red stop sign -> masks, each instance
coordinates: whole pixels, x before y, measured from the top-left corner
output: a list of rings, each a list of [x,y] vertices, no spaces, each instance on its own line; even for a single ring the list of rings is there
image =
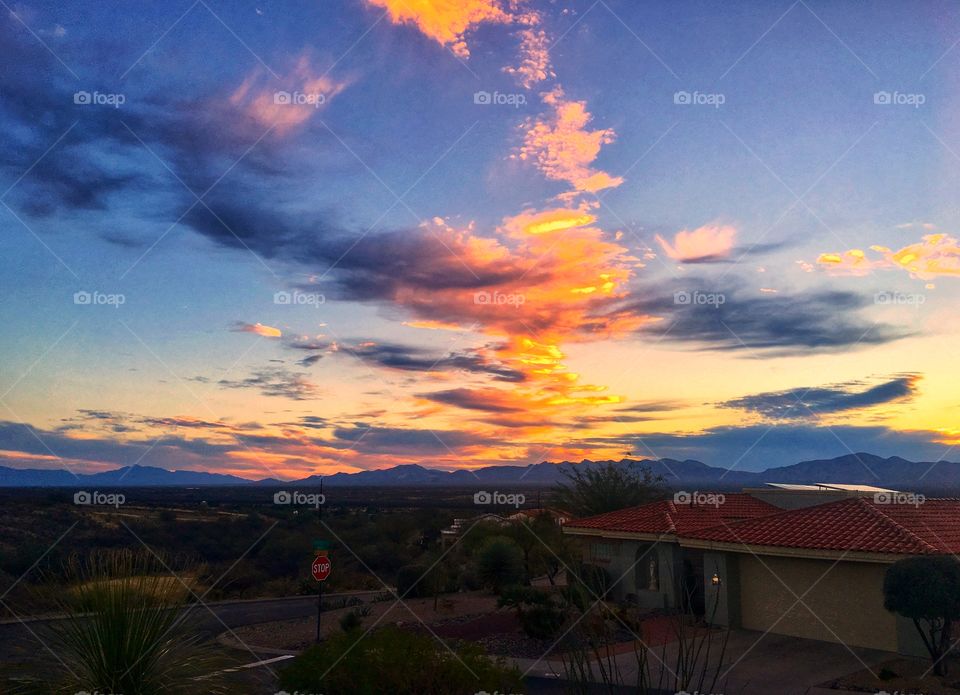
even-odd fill
[[[323,554],[324,555],[317,555],[312,564],[312,574],[314,579],[321,582],[326,580],[329,576],[331,571],[331,561],[327,555]]]

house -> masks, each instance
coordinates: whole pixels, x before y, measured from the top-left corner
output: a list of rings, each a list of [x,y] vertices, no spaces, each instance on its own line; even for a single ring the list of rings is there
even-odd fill
[[[507,517],[511,522],[532,521],[540,517],[545,516],[549,517],[555,524],[561,526],[573,518],[570,513],[554,508],[527,508],[520,509],[515,513],[511,514]]]
[[[453,544],[467,531],[477,524],[483,522],[504,525],[509,523],[504,517],[490,513],[486,513],[479,516],[471,518],[455,518],[451,526],[445,529],[441,530],[441,547],[445,548],[449,545]]]
[[[660,502],[567,523],[563,531],[584,539],[584,561],[606,567],[613,583],[612,598],[648,606],[690,610],[711,623],[922,656],[926,653],[911,621],[883,609],[882,583],[888,566],[906,556],[960,553],[960,499],[931,499],[889,491],[869,491],[858,485],[819,490],[771,488],[727,495],[696,493],[689,499]]]
[[[685,498],[678,494],[675,498],[568,522],[564,526],[564,533],[584,538],[584,561],[605,568],[609,576],[616,581],[611,590],[613,599],[637,603],[648,608],[693,608],[703,612],[700,606],[686,606],[684,602],[689,593],[699,603],[700,592],[683,590],[703,583],[703,564],[691,553],[682,551],[679,541],[683,534],[731,522],[767,516],[780,511],[778,507],[743,492],[711,497],[712,501],[723,500],[723,504],[701,503],[707,501],[694,495]]]

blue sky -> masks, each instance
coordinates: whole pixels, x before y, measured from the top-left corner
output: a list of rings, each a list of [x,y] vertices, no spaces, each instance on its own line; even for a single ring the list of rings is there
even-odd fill
[[[14,4],[0,15],[0,75],[1,199],[0,350],[4,464],[84,470],[133,463],[230,471],[254,477],[354,470],[409,462],[448,467],[696,451],[706,463],[758,468],[863,449],[913,458],[949,458],[957,435],[952,340],[956,327],[958,135],[956,122],[960,13],[949,4],[713,3],[547,2],[347,0],[321,3],[181,3],[132,9],[128,3]],[[785,393],[802,403],[800,412],[730,407]],[[851,396],[837,409],[809,397],[823,392]],[[314,99],[313,103],[279,103],[280,92]],[[476,103],[480,92],[509,103]]]

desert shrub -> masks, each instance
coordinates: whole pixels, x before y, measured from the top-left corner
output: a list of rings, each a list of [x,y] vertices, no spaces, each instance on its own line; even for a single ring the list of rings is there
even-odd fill
[[[46,675],[41,693],[99,692],[156,695],[163,693],[210,693],[223,692],[217,673],[224,664],[191,623],[186,610],[190,592],[153,555],[123,551],[93,553],[89,558],[73,558],[64,570],[71,587],[58,596],[59,608],[67,617],[48,623],[45,639],[58,654],[58,662],[63,668]]]
[[[346,633],[358,630],[362,625],[362,619],[357,611],[350,611],[341,616],[339,623],[341,630]]]
[[[599,598],[604,598],[608,592],[610,587],[610,579],[609,574],[603,567],[584,563],[579,565],[575,571],[574,581],[569,585],[578,589],[578,593],[585,593],[592,603]]]
[[[429,636],[415,634],[390,626],[373,632],[357,642],[355,636],[341,633],[305,651],[280,672],[280,688],[290,692],[322,692],[328,695],[379,695],[384,692],[393,695],[464,695],[486,690],[490,692],[522,692],[522,678],[516,668],[508,668],[504,660],[494,660],[484,655],[478,646],[468,645],[458,649],[455,656]]]
[[[458,587],[466,591],[475,591],[483,588],[483,582],[476,567],[472,566],[468,566],[461,573],[459,577]]]
[[[527,635],[536,639],[553,639],[559,635],[567,618],[568,612],[562,600],[557,594],[532,587],[510,587],[502,593],[497,605],[513,607],[516,611],[522,628]]]
[[[524,565],[522,551],[513,540],[502,536],[497,536],[489,539],[478,553],[477,564],[478,574],[484,585],[490,587],[497,593],[508,587],[521,583],[524,578]]]
[[[400,597],[405,598],[416,598],[431,596],[429,577],[425,576],[428,571],[428,567],[421,564],[411,564],[401,567],[397,574],[397,591]]]

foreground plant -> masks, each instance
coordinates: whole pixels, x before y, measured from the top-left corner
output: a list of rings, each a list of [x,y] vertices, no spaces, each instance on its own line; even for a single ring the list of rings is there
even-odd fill
[[[188,619],[188,589],[152,556],[124,551],[111,551],[71,560],[65,570],[70,587],[59,596],[59,609],[66,617],[49,622],[44,639],[58,658],[59,673],[44,680],[43,692],[68,693],[86,692],[120,693],[127,695],[158,695],[162,693],[223,693],[216,671],[224,666]]]
[[[455,650],[446,648],[434,638],[387,626],[364,635],[354,631],[336,634],[328,640],[305,651],[280,672],[280,687],[287,691],[323,693],[327,695],[378,695],[385,692],[394,695],[465,695],[483,691],[507,693],[523,693],[522,681],[519,671],[506,665],[504,660],[494,660],[484,655],[477,645],[468,645]]]
[[[952,635],[954,626],[960,619],[960,562],[953,556],[926,556],[903,559],[893,564],[886,572],[883,589],[885,608],[911,619],[930,656],[934,675],[947,676],[947,657],[954,645]]]

